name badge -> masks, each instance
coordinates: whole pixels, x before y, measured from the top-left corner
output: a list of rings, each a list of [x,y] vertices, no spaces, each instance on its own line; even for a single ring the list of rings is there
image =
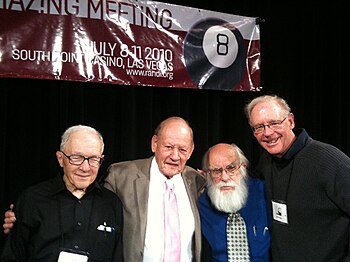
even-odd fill
[[[283,224],[288,224],[287,206],[286,204],[281,201],[277,202],[276,201],[272,201],[272,206],[273,218],[274,220],[279,222]]]
[[[71,252],[67,251],[61,251],[59,255],[58,262],[87,262],[88,260],[88,255],[82,254],[74,253],[74,251]]]

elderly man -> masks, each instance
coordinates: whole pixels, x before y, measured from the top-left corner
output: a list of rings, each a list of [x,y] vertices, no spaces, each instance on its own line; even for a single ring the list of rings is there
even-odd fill
[[[203,238],[202,257],[202,261],[220,261],[224,262],[231,261],[269,262],[270,235],[269,231],[270,221],[266,204],[264,181],[249,177],[247,173],[248,160],[240,149],[234,144],[219,143],[208,149],[203,159],[203,170],[207,176],[207,186],[205,191],[199,199],[199,203]],[[232,240],[236,238],[230,234],[236,232],[241,243],[236,243]]]
[[[11,217],[12,221],[16,218],[16,222],[8,237],[0,261],[80,261],[122,261],[123,257],[122,248],[122,239],[123,217],[121,200],[111,191],[99,185],[96,181],[97,174],[103,159],[104,142],[100,133],[90,126],[77,125],[69,128],[63,133],[60,148],[56,153],[57,160],[63,171],[63,175],[58,175],[51,179],[30,187],[22,193],[15,206],[16,210],[16,217]]]
[[[186,165],[194,149],[193,131],[188,122],[179,117],[169,117],[160,123],[155,130],[151,140],[151,148],[154,155],[148,158],[135,160],[112,164],[109,168],[105,186],[118,194],[124,205],[124,250],[125,260],[129,262],[137,262],[142,261],[147,262],[170,261],[183,262],[200,261],[201,247],[201,239],[200,218],[197,203],[198,198],[205,184],[205,179],[192,168]],[[171,248],[177,247],[174,253],[167,257],[167,229],[164,219],[172,210],[169,204],[165,204],[165,185],[168,181],[173,184],[178,207],[177,214],[171,217],[172,223],[178,216],[178,222],[173,233],[178,234],[178,239],[172,241]]]

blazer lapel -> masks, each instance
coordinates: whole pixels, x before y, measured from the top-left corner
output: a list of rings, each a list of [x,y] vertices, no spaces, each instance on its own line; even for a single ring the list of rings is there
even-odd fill
[[[140,167],[137,174],[138,178],[135,180],[135,184],[136,190],[135,190],[139,214],[137,214],[140,221],[140,229],[139,229],[141,233],[140,236],[145,236],[146,232],[147,211],[148,203],[149,186],[150,180],[150,167],[153,156],[143,163],[145,164],[141,166]],[[144,238],[141,239],[142,245],[143,247],[144,245]],[[135,212],[137,212],[136,209]]]

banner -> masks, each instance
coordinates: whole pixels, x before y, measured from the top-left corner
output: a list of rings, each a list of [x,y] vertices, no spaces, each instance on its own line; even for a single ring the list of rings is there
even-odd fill
[[[237,91],[260,91],[260,32],[257,18],[247,17],[152,1],[119,0],[0,0],[0,77],[15,78],[26,78],[97,82],[121,85],[131,85],[224,90]]]

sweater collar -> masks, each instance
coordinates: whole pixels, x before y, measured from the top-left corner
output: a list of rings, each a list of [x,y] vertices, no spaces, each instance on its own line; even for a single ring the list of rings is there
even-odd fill
[[[301,149],[305,147],[309,139],[311,139],[307,133],[305,129],[297,129],[295,132],[297,138],[289,149],[283,156],[282,158],[288,160],[294,157]]]

